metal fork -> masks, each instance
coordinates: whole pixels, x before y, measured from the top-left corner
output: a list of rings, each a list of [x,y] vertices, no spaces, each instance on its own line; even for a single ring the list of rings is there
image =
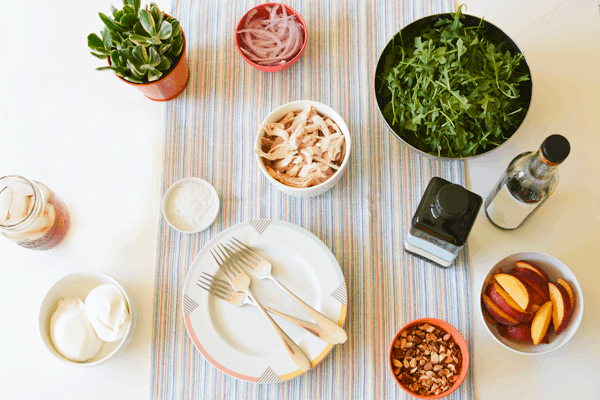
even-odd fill
[[[279,286],[285,292],[291,297],[313,318],[318,325],[322,327],[333,340],[333,343],[343,343],[347,341],[347,335],[344,329],[336,323],[304,302],[290,291],[272,275],[271,271],[272,267],[269,261],[262,257],[236,238],[232,237],[225,249],[233,256],[244,265],[249,268],[254,275],[260,279],[269,279]]]
[[[203,275],[199,278],[197,285],[211,294],[235,306],[240,307],[249,304],[256,307],[255,303],[249,299],[247,294],[243,292],[235,291],[229,283],[221,279],[215,277],[203,271]],[[317,325],[289,315],[266,306],[263,306],[265,310],[272,314],[276,315],[296,325],[322,340],[328,343],[335,343],[322,328]]]
[[[302,371],[308,371],[311,367],[310,361],[306,355],[289,337],[277,324],[258,301],[250,289],[250,278],[242,269],[239,265],[236,265],[231,257],[227,257],[225,250],[220,244],[217,244],[214,253],[212,249],[210,251],[222,272],[224,273],[231,286],[237,291],[241,291],[247,294],[270,324],[275,331],[291,359]]]

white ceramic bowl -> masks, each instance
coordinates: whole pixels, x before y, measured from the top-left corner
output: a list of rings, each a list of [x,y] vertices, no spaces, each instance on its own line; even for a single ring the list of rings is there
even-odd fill
[[[488,331],[496,340],[502,346],[516,353],[527,355],[537,355],[551,352],[561,347],[571,339],[577,330],[581,322],[583,314],[584,302],[581,288],[575,276],[569,268],[559,260],[552,256],[538,252],[522,252],[506,257],[500,261],[489,270],[484,280],[480,290],[479,297],[483,294],[495,272],[500,268],[505,272],[509,271],[513,268],[516,261],[523,260],[530,261],[544,270],[548,275],[551,281],[555,282],[560,278],[566,280],[572,288],[575,298],[575,306],[570,321],[564,331],[560,335],[556,335],[553,330],[549,337],[549,344],[540,344],[536,346],[532,344],[519,342],[504,338],[499,333],[496,327],[486,321],[483,315],[481,301],[478,301],[479,307],[479,313]]]
[[[179,180],[171,185],[163,197],[162,210],[164,218],[171,227],[183,233],[195,233],[200,232],[206,229],[211,225],[212,225],[218,215],[220,208],[220,204],[219,197],[214,187],[208,182],[200,178],[194,177],[190,177]],[[169,203],[171,200],[174,190],[186,182],[195,182],[209,189],[212,194],[212,199],[216,204],[216,208],[213,215],[208,219],[207,223],[197,229],[187,230],[177,224],[177,220],[169,213],[168,209]]]
[[[289,111],[301,111],[311,105],[316,108],[317,112],[332,119],[338,126],[345,137],[346,145],[345,157],[338,171],[326,181],[318,185],[305,188],[296,188],[288,186],[274,179],[268,172],[260,156],[255,154],[256,160],[260,169],[267,179],[272,184],[281,191],[289,195],[300,197],[311,197],[320,195],[331,189],[341,178],[347,168],[351,150],[351,139],[349,130],[346,124],[339,114],[329,107],[319,102],[307,100],[300,100],[287,103],[277,108],[268,115],[259,126],[257,133],[255,144],[255,149],[261,150],[261,139],[264,135],[264,124],[277,121],[284,117]]]
[[[135,330],[136,314],[130,297],[126,290],[113,278],[103,273],[96,271],[82,271],[67,275],[55,283],[49,290],[43,300],[40,308],[39,317],[39,327],[42,340],[47,349],[58,359],[73,366],[80,367],[94,367],[105,363],[124,351],[131,339]],[[74,362],[63,357],[57,352],[52,343],[50,336],[50,319],[57,307],[59,300],[66,298],[81,298],[83,302],[90,291],[99,285],[111,283],[120,289],[126,299],[131,317],[131,322],[124,336],[121,340],[113,342],[104,342],[98,354],[91,359],[83,362]]]

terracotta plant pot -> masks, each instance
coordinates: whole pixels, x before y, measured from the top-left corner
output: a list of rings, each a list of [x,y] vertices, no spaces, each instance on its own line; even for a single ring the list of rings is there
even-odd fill
[[[141,91],[147,98],[157,101],[166,101],[171,100],[178,96],[187,86],[189,79],[189,69],[186,54],[187,40],[182,29],[182,34],[184,41],[182,52],[180,57],[173,68],[169,70],[167,74],[163,75],[159,80],[146,83],[136,83],[130,82],[123,78],[117,75],[118,78]],[[108,59],[109,65],[111,64],[110,57]]]

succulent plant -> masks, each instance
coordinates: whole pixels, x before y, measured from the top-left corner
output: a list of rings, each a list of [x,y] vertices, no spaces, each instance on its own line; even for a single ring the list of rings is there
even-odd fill
[[[88,36],[88,45],[91,50],[91,54],[101,59],[106,59],[110,57],[110,65],[97,68],[97,70],[113,70],[116,74],[133,83],[145,83],[155,81],[162,77],[178,59],[182,52],[184,44],[184,40],[179,21],[161,12],[156,4],[151,3],[144,9],[140,9],[140,0],[123,0],[124,6],[120,11],[111,5],[112,18],[102,13],[98,13],[105,26],[101,33],[101,39],[97,34],[93,33]]]

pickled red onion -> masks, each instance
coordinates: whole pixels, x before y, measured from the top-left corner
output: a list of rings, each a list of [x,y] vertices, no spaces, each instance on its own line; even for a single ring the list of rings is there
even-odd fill
[[[243,27],[236,32],[240,34],[241,42],[240,49],[245,56],[258,64],[267,66],[272,65],[282,65],[289,61],[296,56],[302,47],[304,39],[302,24],[297,20],[295,15],[287,13],[284,6],[276,5],[273,7],[265,7],[269,15],[265,18],[255,18],[258,10],[253,10],[249,12],[245,20]],[[281,11],[277,10],[281,7]]]

